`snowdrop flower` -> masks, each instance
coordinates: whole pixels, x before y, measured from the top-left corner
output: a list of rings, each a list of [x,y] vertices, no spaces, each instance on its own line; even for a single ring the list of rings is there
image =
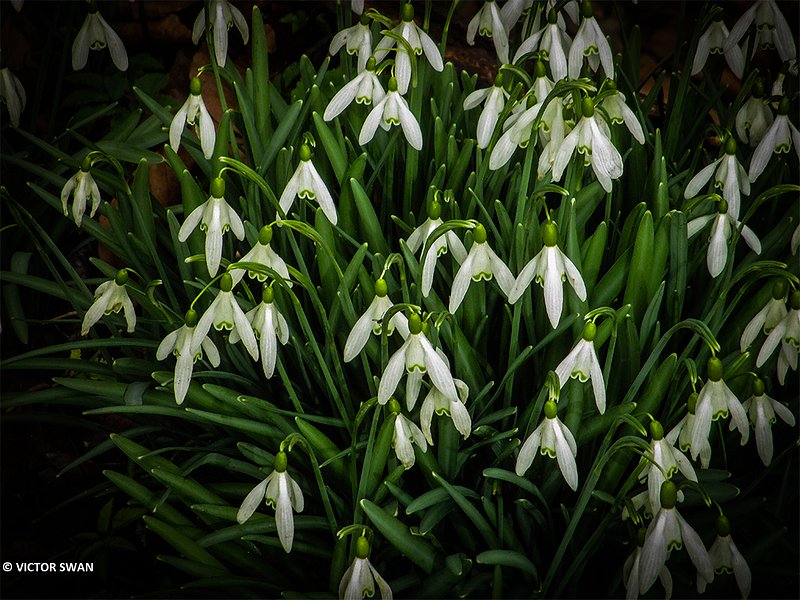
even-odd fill
[[[776,415],[788,425],[793,428],[795,424],[794,415],[787,407],[765,394],[765,386],[761,379],[757,378],[753,385],[753,395],[742,404],[748,415],[749,419],[755,430],[756,444],[759,456],[766,467],[771,463],[773,455],[773,442],[771,426],[776,422]]]
[[[568,73],[570,79],[578,79],[580,75],[584,57],[588,57],[589,67],[595,72],[601,63],[607,78],[614,79],[614,72],[613,55],[609,44],[593,15],[592,6],[590,0],[583,0],[581,7],[582,21],[573,41],[569,53],[569,64]]]
[[[737,113],[735,120],[735,125],[737,133],[744,142],[752,146],[756,146],[761,141],[768,130],[774,119],[769,104],[769,99],[764,97],[764,91],[763,84],[759,81],[754,85],[751,97],[743,104]]]
[[[416,55],[420,55],[424,52],[427,59],[433,69],[439,72],[443,71],[443,63],[439,50],[428,34],[416,25],[414,21],[414,9],[409,1],[401,7],[401,23],[393,29],[393,33],[406,40]],[[402,95],[407,92],[411,77],[411,60],[403,47],[398,46],[394,69],[394,74],[397,79],[397,88]],[[387,36],[382,39],[376,47],[374,54],[376,61],[380,63],[392,47],[396,45],[396,40]]]
[[[373,597],[375,593],[375,586],[377,585],[382,600],[392,600],[393,596],[391,588],[372,565],[369,560],[370,546],[365,536],[360,536],[356,543],[356,555],[353,562],[344,575],[340,583],[338,592],[340,600],[361,600],[366,597]]]
[[[690,180],[685,189],[684,198],[689,199],[694,198],[713,176],[714,187],[722,190],[722,197],[728,202],[728,214],[735,219],[738,219],[740,208],[740,194],[749,195],[750,191],[750,182],[744,169],[736,158],[736,140],[730,135],[725,143],[723,156],[714,161],[700,171]]]
[[[371,19],[366,15],[362,15],[358,23],[337,33],[333,38],[329,47],[329,54],[334,55],[338,53],[343,47],[346,47],[346,52],[351,55],[358,55],[358,72],[363,71],[372,52],[372,36],[369,25]]]
[[[466,383],[459,379],[453,379],[458,395],[458,401],[446,398],[436,387],[432,386],[421,407],[419,417],[422,431],[429,444],[433,445],[431,430],[432,419],[434,413],[440,416],[450,416],[457,431],[467,440],[471,432],[471,419],[468,411],[464,405],[469,395],[469,388]]]
[[[608,80],[606,88],[617,93],[604,97],[598,105],[605,111],[609,119],[612,124],[620,124],[624,123],[630,133],[639,144],[644,144],[645,140],[644,132],[640,123],[633,112],[626,103],[626,96],[617,90],[615,82]]]
[[[789,346],[789,350],[793,349],[795,356],[800,350],[800,291],[794,289],[789,296],[790,309],[786,314],[775,326],[767,337],[756,359],[756,366],[761,367],[772,354],[777,347],[782,341],[784,345]]]
[[[351,0],[351,10],[355,13],[361,15],[364,10],[364,0]]]
[[[504,166],[509,160],[517,148],[526,148],[531,138],[534,126],[544,105],[543,102],[536,102],[536,96],[530,93],[525,102],[518,105],[526,108],[511,115],[504,124],[504,132],[498,140],[491,152],[489,159],[489,166],[491,170],[496,170]],[[539,129],[544,125],[540,120]],[[555,105],[557,99],[550,103]]]
[[[544,407],[545,419],[525,441],[518,456],[515,470],[518,476],[523,476],[534,460],[538,448],[540,453],[557,459],[560,470],[566,482],[573,491],[577,489],[578,477],[576,461],[577,447],[573,434],[560,420],[557,416],[557,404],[551,399],[546,402]]]
[[[96,7],[92,6],[72,46],[72,66],[75,71],[83,69],[87,65],[89,49],[98,50],[108,47],[114,65],[121,71],[126,71],[128,67],[128,56],[122,41],[117,34],[97,11]]]
[[[750,181],[753,182],[759,177],[766,167],[773,153],[788,153],[793,144],[795,151],[800,160],[800,131],[790,122],[788,115],[790,108],[789,98],[785,97],[781,99],[778,110],[778,114],[756,148],[751,159],[749,175]]]
[[[508,33],[501,19],[500,11],[497,6],[495,0],[486,0],[481,8],[468,24],[467,35],[467,42],[470,46],[474,46],[476,33],[492,38],[498,58],[503,65],[509,63],[509,50]]]
[[[727,242],[734,230],[739,228],[740,222],[730,214],[727,203],[724,199],[717,202],[717,214],[705,215],[694,219],[688,223],[687,228],[688,237],[691,238],[713,220],[707,254],[707,265],[710,275],[715,278],[723,272],[726,264],[728,251]],[[761,251],[761,243],[753,231],[748,226],[744,225],[741,234],[748,246],[758,255]]]
[[[201,81],[196,77],[191,80],[189,97],[175,115],[171,123],[169,133],[170,144],[173,150],[177,152],[180,146],[181,136],[186,125],[195,126],[205,158],[210,159],[213,154],[216,137],[214,123],[204,103],[201,93]]]
[[[680,471],[688,480],[697,481],[697,476],[690,462],[682,452],[674,447],[674,443],[665,438],[662,425],[657,421],[653,421],[650,426],[651,437],[650,452],[639,462],[646,465],[638,477],[641,482],[646,478],[650,505],[654,511],[660,509],[659,497],[662,483]]]
[[[218,367],[220,363],[220,357],[219,352],[212,340],[206,337],[202,341],[200,346],[195,349],[192,345],[193,336],[198,319],[197,312],[190,308],[185,315],[184,325],[168,334],[162,341],[157,349],[156,356],[157,360],[164,361],[171,352],[177,357],[173,386],[177,404],[182,404],[189,389],[194,364],[205,352],[212,366]]]
[[[543,249],[523,267],[508,298],[510,304],[514,304],[534,279],[544,288],[545,307],[551,324],[555,329],[559,322],[563,306],[563,293],[562,282],[567,279],[579,299],[584,302],[586,298],[586,289],[580,273],[572,261],[557,247],[557,227],[554,222],[549,221],[543,225]]]
[[[692,448],[691,443],[691,437],[696,426],[695,417],[697,404],[698,394],[693,392],[687,401],[687,413],[669,433],[664,437],[671,446],[677,443],[680,450],[685,453],[691,452]],[[701,443],[700,450],[692,455],[699,456],[701,468],[706,469],[710,465],[711,447],[707,436]]]
[[[517,63],[525,55],[538,50],[540,57],[549,62],[552,76],[554,81],[558,81],[567,77],[568,73],[567,58],[572,42],[568,35],[558,23],[555,11],[551,9],[548,18],[548,22],[546,26],[533,34],[522,43],[514,56],[513,62]]]
[[[623,567],[623,581],[627,591],[626,600],[636,600],[640,594],[639,576],[641,565],[642,550],[646,537],[646,529],[640,528],[637,533],[636,544],[634,551],[626,560]],[[658,576],[666,592],[665,596],[667,600],[671,598],[673,585],[671,575],[666,566],[663,566]]]
[[[692,458],[696,459],[709,435],[712,421],[727,417],[730,411],[732,422],[741,435],[741,444],[745,445],[749,438],[749,430],[746,413],[741,403],[731,391],[722,378],[723,372],[722,362],[717,357],[710,357],[707,366],[708,379],[699,393],[696,406],[694,426],[691,432],[691,448]]]
[[[439,256],[448,252],[448,248],[452,251],[454,258],[462,264],[468,255],[462,243],[452,230],[436,238],[431,245],[428,251],[421,259],[423,266],[421,287],[423,295],[427,297],[431,289],[437,260]],[[405,243],[411,252],[415,253],[420,248],[424,248],[428,239],[436,228],[443,224],[441,217],[441,206],[438,201],[433,200],[430,205],[426,221],[414,230]]]
[[[251,517],[261,503],[262,498],[270,505],[275,508],[276,527],[281,544],[287,553],[291,551],[294,535],[294,523],[292,511],[302,512],[304,508],[304,498],[300,487],[289,474],[286,469],[288,461],[285,452],[281,451],[275,455],[273,472],[253,489],[244,500],[237,514],[237,522],[242,525]]]
[[[267,379],[271,378],[274,372],[277,356],[278,340],[283,346],[289,341],[289,330],[287,322],[274,303],[274,291],[271,286],[265,285],[262,292],[262,302],[246,313],[245,317],[250,324],[258,339],[263,371]],[[240,337],[238,328],[232,331],[229,337],[229,342],[233,344],[239,341]]]
[[[370,56],[365,68],[351,81],[335,94],[326,108],[323,117],[325,121],[330,121],[343,112],[354,100],[358,104],[377,104],[385,97],[385,93],[375,72],[375,59]]]
[[[67,181],[61,191],[61,199],[63,214],[68,217],[68,199],[74,194],[72,210],[72,217],[76,225],[80,227],[87,203],[87,199],[91,199],[90,218],[94,216],[100,205],[101,200],[99,188],[90,172],[91,160],[88,156],[83,161],[79,171]]]
[[[498,285],[505,295],[509,295],[515,282],[513,275],[507,266],[496,254],[487,243],[487,234],[483,225],[477,224],[473,231],[474,242],[466,258],[460,267],[454,279],[448,310],[453,314],[457,310],[464,298],[469,287],[470,281],[490,280],[495,277]]]
[[[479,118],[477,128],[477,139],[479,148],[486,149],[489,145],[500,115],[504,108],[509,95],[503,87],[503,74],[498,72],[493,87],[476,90],[468,95],[465,99],[463,105],[464,110],[470,110],[476,107],[481,103],[485,101],[484,107]]]
[[[611,142],[609,127],[602,118],[596,120],[593,100],[587,97],[583,99],[581,110],[582,117],[573,130],[567,135],[554,158],[553,167],[553,181],[559,181],[575,150],[584,155],[585,164],[590,164],[599,182],[606,192],[611,192],[612,186],[611,180],[621,177],[623,170],[623,165],[621,155]]]
[[[726,50],[739,42],[750,26],[755,21],[758,41],[763,48],[776,47],[782,62],[796,57],[795,39],[787,22],[774,0],[757,0],[741,17],[731,30],[725,45]]]
[[[500,10],[500,18],[506,32],[510,32],[517,23],[523,14],[529,15],[530,11],[534,4],[534,0],[508,0]],[[538,10],[535,18],[539,18]]]
[[[713,580],[713,568],[707,551],[698,535],[683,518],[676,509],[677,497],[677,489],[671,481],[666,481],[661,485],[660,496],[661,509],[648,527],[640,559],[639,584],[639,594],[646,593],[661,573],[672,550],[679,549],[684,545],[700,576],[709,582]]]
[[[249,29],[242,13],[232,4],[227,0],[210,0],[211,16],[209,24],[213,29],[214,52],[216,61],[219,66],[224,67],[227,61],[228,39],[228,31],[234,23],[243,37],[243,42],[247,45],[249,38]],[[194,44],[198,43],[206,27],[206,13],[204,7],[198,15],[194,23],[192,33],[192,40]]]
[[[136,315],[132,302],[128,295],[125,285],[128,279],[128,272],[122,268],[113,280],[107,281],[99,285],[94,294],[94,301],[85,314],[81,329],[81,335],[86,336],[92,326],[98,322],[103,315],[108,315],[124,310],[124,316],[126,321],[128,333],[133,333],[135,329]]]
[[[452,376],[446,364],[433,348],[430,342],[423,331],[422,321],[415,312],[408,318],[409,335],[401,347],[392,356],[389,360],[380,381],[377,398],[380,404],[385,404],[394,392],[404,371],[416,380],[416,384],[408,383],[406,388],[416,387],[415,392],[411,392],[407,389],[407,398],[408,410],[412,410],[419,388],[419,377],[427,373],[433,385],[437,387],[448,400],[458,402],[458,396]]]
[[[248,253],[241,258],[238,262],[245,263],[255,263],[271,269],[279,275],[288,288],[293,286],[287,265],[283,259],[271,248],[271,243],[273,235],[272,226],[266,225],[259,231],[259,238]],[[246,271],[249,277],[257,279],[261,283],[266,282],[267,276],[264,272],[247,269]],[[233,280],[234,286],[240,282],[244,275],[246,269],[234,269],[230,271]]]
[[[10,120],[14,127],[18,127],[20,116],[25,107],[26,101],[26,93],[19,79],[7,68],[2,68],[0,71],[0,101],[6,104]]]
[[[316,200],[331,224],[336,225],[337,221],[337,212],[331,195],[311,160],[311,151],[308,145],[302,144],[299,154],[300,161],[294,173],[287,184],[279,200],[280,207],[284,214],[288,214],[296,198]]]
[[[184,243],[199,224],[201,230],[206,232],[205,251],[208,271],[210,276],[215,276],[221,263],[223,235],[229,228],[239,240],[243,240],[245,235],[243,224],[238,214],[224,199],[225,183],[222,178],[217,177],[211,181],[210,198],[191,212],[179,229],[178,240]]]
[[[691,75],[695,75],[703,70],[707,61],[709,54],[724,54],[727,63],[731,70],[737,78],[742,79],[744,68],[744,58],[741,48],[735,43],[729,45],[725,44],[731,34],[722,20],[721,15],[717,15],[708,28],[699,39],[692,65]]]
[[[417,150],[421,150],[423,143],[422,134],[419,124],[398,90],[398,80],[393,76],[389,81],[387,94],[373,108],[363,123],[359,138],[359,144],[363,146],[371,141],[379,125],[387,131],[393,126],[400,125],[407,140],[411,147]]]
[[[199,321],[193,336],[193,348],[199,347],[207,336],[212,323],[216,330],[236,330],[236,338],[230,337],[229,343],[234,343],[241,339],[253,360],[258,360],[258,345],[249,321],[240,307],[232,291],[233,283],[231,275],[227,273],[223,273],[220,279],[220,291]]]
[[[589,320],[585,325],[582,334],[582,338],[556,368],[556,374],[562,388],[570,378],[577,378],[583,383],[591,379],[597,408],[602,415],[605,411],[606,403],[606,395],[602,370],[600,367],[594,342],[596,334],[596,324]]]
[[[773,285],[771,298],[763,308],[757,312],[745,328],[740,339],[740,349],[743,354],[756,338],[763,328],[764,334],[769,334],[787,314],[787,309],[785,305],[787,294],[786,284],[784,280],[779,280]]]
[[[388,290],[386,282],[383,278],[379,278],[374,285],[375,295],[372,301],[368,307],[355,323],[347,339],[343,353],[344,362],[350,362],[361,352],[368,341],[370,333],[377,335],[381,335],[383,328],[383,319],[385,314],[394,305],[388,297]],[[408,335],[408,319],[400,312],[396,312],[386,325],[387,336],[391,336],[396,327],[405,339]]]
[[[726,516],[722,515],[716,519],[717,536],[708,553],[712,565],[716,573],[733,573],[743,599],[747,599],[751,589],[751,572],[749,567],[730,536],[730,524]],[[697,584],[697,592],[703,594],[708,583],[702,575],[698,573]]]
[[[389,403],[389,408],[395,417],[392,444],[398,459],[406,470],[410,469],[415,463],[415,456],[412,443],[416,443],[422,452],[427,452],[427,445],[425,437],[422,431],[417,425],[403,415],[402,416],[400,405],[396,400],[392,399]]]

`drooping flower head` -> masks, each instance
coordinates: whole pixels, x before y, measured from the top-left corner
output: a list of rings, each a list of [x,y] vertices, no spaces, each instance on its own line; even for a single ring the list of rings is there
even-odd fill
[[[778,114],[756,148],[751,159],[749,174],[750,181],[754,182],[763,172],[774,154],[788,153],[791,147],[794,146],[795,152],[800,160],[800,131],[789,121],[790,102],[788,97],[782,97],[778,109]]]
[[[387,132],[392,126],[400,126],[410,146],[416,150],[420,150],[423,145],[422,131],[418,122],[398,88],[398,79],[392,77],[389,81],[387,94],[373,108],[363,123],[359,136],[359,144],[363,146],[370,142],[379,126]]]
[[[400,312],[395,313],[387,324],[383,323],[384,315],[394,305],[388,296],[388,288],[386,282],[382,277],[376,280],[374,288],[375,294],[372,301],[368,307],[355,323],[349,335],[344,348],[343,357],[345,362],[350,362],[361,352],[368,341],[370,334],[381,335],[385,324],[387,335],[392,335],[396,327],[404,338],[408,336],[408,319]]]
[[[253,360],[257,360],[259,355],[258,345],[250,323],[238,303],[232,290],[233,284],[231,275],[226,272],[220,276],[220,291],[200,319],[193,335],[193,348],[199,347],[213,325],[216,330],[236,330],[236,336],[229,337],[229,343],[235,343],[241,339],[243,343]]]
[[[735,120],[735,125],[737,133],[744,142],[751,146],[756,146],[763,138],[774,120],[769,104],[769,98],[765,97],[764,83],[758,79],[752,89],[752,95],[741,107],[737,113]]]
[[[575,150],[584,155],[584,163],[591,166],[599,182],[606,192],[612,192],[612,180],[620,178],[623,172],[622,157],[611,141],[609,128],[603,117],[596,117],[593,100],[587,97],[582,100],[581,109],[582,117],[574,128],[566,137],[554,157],[552,172],[554,181],[560,180]]]
[[[427,252],[420,257],[420,261],[423,265],[421,290],[424,296],[428,295],[432,287],[433,278],[438,258],[450,250],[457,262],[463,263],[467,256],[467,252],[461,241],[452,230],[450,230],[436,238],[431,244]],[[435,199],[430,202],[428,210],[428,217],[423,224],[416,228],[405,242],[412,253],[416,253],[418,249],[424,249],[428,239],[431,235],[443,222],[441,218],[442,208],[440,203]]]
[[[500,11],[496,4],[495,0],[486,0],[481,8],[469,22],[467,30],[467,42],[470,46],[474,45],[476,33],[480,33],[480,35],[492,38],[498,58],[501,64],[505,64],[509,62],[509,50],[508,33],[505,26],[502,21]]]
[[[765,392],[765,385],[761,379],[757,378],[753,385],[753,395],[742,404],[755,431],[757,451],[764,465],[767,466],[771,463],[773,455],[773,446],[772,425],[777,422],[776,415],[788,425],[792,427],[795,425],[795,418],[791,411],[785,406],[769,396]]]
[[[196,310],[190,309],[185,314],[184,325],[168,334],[161,342],[156,353],[156,358],[162,362],[172,352],[177,358],[173,383],[176,404],[182,404],[188,391],[191,380],[194,363],[203,356],[203,350],[213,366],[217,367],[220,363],[220,357],[219,352],[212,340],[207,337],[203,339],[200,346],[196,348],[192,346],[193,335],[198,321],[198,316]]]
[[[469,388],[466,383],[459,379],[454,378],[454,383],[458,393],[458,402],[449,399],[442,394],[436,386],[432,386],[421,407],[419,417],[422,430],[429,444],[434,445],[431,431],[432,418],[434,413],[440,416],[449,416],[452,420],[454,426],[464,439],[468,438],[471,433],[471,418],[465,404],[469,394]]]
[[[744,57],[741,49],[737,43],[727,44],[730,33],[719,13],[699,39],[692,65],[691,75],[695,75],[703,70],[710,54],[724,54],[727,63],[731,70],[737,78],[741,79],[744,71]]]
[[[262,293],[262,302],[246,313],[245,317],[250,324],[259,342],[259,352],[261,357],[263,372],[267,378],[271,378],[274,372],[277,356],[278,342],[285,346],[289,339],[289,328],[285,319],[274,302],[274,292],[272,286],[264,285]],[[229,339],[230,343],[236,343],[239,339],[239,329],[234,329],[231,333]]]
[[[272,269],[280,276],[287,287],[292,287],[292,283],[286,262],[270,247],[273,237],[273,227],[267,224],[260,230],[258,240],[247,254],[242,257],[238,262],[247,263],[254,263]],[[256,279],[262,283],[267,280],[267,275],[261,271],[246,269],[247,274],[252,279]],[[231,274],[235,286],[239,283],[244,275],[245,269],[232,269]]]
[[[786,307],[787,293],[787,286],[785,280],[778,280],[772,287],[772,293],[771,297],[767,303],[762,309],[758,311],[748,324],[744,328],[740,341],[740,349],[743,354],[746,351],[757,337],[762,330],[767,335],[781,322],[788,312]]]
[[[136,319],[135,311],[131,300],[127,293],[126,284],[128,280],[128,272],[123,268],[117,274],[115,278],[99,285],[94,294],[94,301],[85,314],[81,329],[81,335],[86,336],[92,326],[98,322],[103,315],[109,315],[124,310],[124,316],[126,321],[128,333],[133,333],[135,329]]]
[[[369,25],[371,21],[367,15],[362,14],[358,23],[337,33],[333,38],[329,47],[329,54],[335,55],[345,46],[346,52],[351,55],[358,55],[358,72],[363,71],[372,52],[372,36]]]
[[[712,277],[717,278],[723,271],[727,262],[728,248],[728,243],[733,231],[740,227],[740,222],[730,214],[727,201],[721,198],[717,203],[717,211],[713,214],[701,216],[690,221],[687,225],[688,238],[693,237],[710,222],[712,222],[707,253],[707,267]],[[741,235],[749,247],[757,254],[761,254],[761,246],[760,241],[754,232],[747,225],[743,225]]]
[[[401,22],[392,30],[394,34],[403,38],[409,45],[416,55],[424,54],[433,69],[442,72],[444,67],[439,49],[427,33],[417,26],[414,20],[414,9],[411,3],[407,2],[401,6]],[[404,46],[400,46],[394,38],[386,36],[377,44],[373,55],[379,64],[391,48],[398,44],[397,55],[395,59],[394,74],[396,78],[400,94],[405,94],[411,81],[411,58],[406,52]]]
[[[660,508],[659,498],[662,483],[680,471],[686,478],[692,481],[697,481],[697,476],[690,462],[682,452],[673,446],[674,442],[665,437],[662,425],[657,421],[653,421],[650,426],[651,437],[650,452],[640,461],[647,464],[639,476],[640,481],[647,478],[647,483],[650,505],[655,512]]]
[[[701,443],[700,449],[696,452],[692,451],[692,438],[694,430],[696,426],[696,413],[698,394],[694,391],[689,397],[686,404],[687,413],[670,432],[666,435],[665,439],[671,444],[677,443],[680,450],[685,453],[690,452],[693,458],[699,457],[702,469],[708,468],[710,463],[711,451],[710,443],[707,437]]]
[[[458,396],[452,375],[448,367],[435,350],[423,331],[423,324],[419,315],[413,312],[408,319],[409,334],[403,345],[390,358],[381,378],[377,396],[379,404],[385,404],[393,394],[404,372],[408,374],[406,397],[408,410],[412,410],[418,394],[422,376],[427,373],[432,384],[437,387],[448,400],[458,402]]]
[[[557,416],[557,403],[551,399],[546,402],[544,407],[545,419],[525,441],[520,450],[515,469],[517,475],[523,476],[532,463],[538,450],[540,454],[547,455],[551,458],[556,458],[563,477],[572,490],[577,490],[578,474],[575,458],[577,454],[577,446],[573,434],[560,420]]]
[[[709,558],[716,574],[729,573],[734,574],[739,590],[744,600],[748,598],[751,588],[751,572],[749,566],[731,538],[730,522],[723,514],[716,519],[716,525],[717,536],[709,551]],[[698,573],[697,584],[697,592],[703,594],[708,583],[702,575]]]
[[[470,285],[470,281],[491,280],[494,276],[500,288],[506,296],[510,294],[515,282],[513,275],[507,266],[497,255],[487,243],[487,233],[483,225],[477,224],[473,231],[473,238],[474,242],[466,258],[460,267],[454,279],[448,310],[454,314],[463,300]]]
[[[544,298],[547,315],[553,328],[558,326],[563,306],[563,280],[568,281],[581,301],[586,300],[586,289],[581,275],[571,260],[558,248],[557,243],[558,232],[556,224],[552,221],[547,221],[543,227],[543,249],[525,265],[518,275],[508,301],[513,305],[522,295],[534,279],[544,288]]]
[[[568,67],[567,58],[572,42],[568,34],[558,22],[558,16],[553,8],[548,12],[548,23],[541,29],[534,33],[521,44],[514,57],[513,62],[517,63],[526,54],[537,51],[541,59],[548,62],[553,80],[558,81],[568,76]]]
[[[204,103],[201,91],[201,81],[196,77],[191,80],[189,97],[175,115],[171,123],[169,133],[170,145],[176,153],[180,146],[182,132],[187,124],[196,128],[205,159],[212,158],[216,137],[214,123]]]
[[[391,399],[388,404],[390,412],[394,415],[394,430],[392,440],[392,446],[398,459],[406,470],[410,469],[415,463],[415,456],[412,444],[416,444],[422,452],[427,452],[427,445],[425,436],[418,426],[402,414],[400,404],[395,399]]]
[[[79,171],[67,181],[61,191],[61,199],[63,214],[68,217],[68,203],[70,196],[73,196],[72,219],[79,228],[86,209],[87,200],[91,199],[90,218],[94,216],[100,205],[101,199],[99,188],[91,174],[91,160],[88,155],[83,161]]]
[[[351,81],[344,86],[336,93],[327,106],[323,116],[325,121],[331,121],[345,110],[355,99],[356,104],[377,105],[385,97],[385,93],[375,72],[376,64],[374,57],[370,57],[364,69]]]
[[[257,509],[263,498],[268,505],[275,507],[275,517],[277,533],[282,546],[287,553],[291,552],[294,535],[294,523],[292,511],[297,512],[302,512],[304,508],[304,497],[301,489],[287,471],[288,460],[285,452],[281,451],[275,455],[273,472],[255,487],[245,498],[237,514],[237,522],[241,524],[245,523]]]
[[[591,379],[597,407],[601,414],[605,413],[606,403],[606,395],[602,370],[600,367],[594,342],[596,334],[596,326],[593,321],[589,321],[585,324],[581,339],[559,365],[556,369],[556,374],[562,388],[570,378],[578,378],[582,383]]]
[[[300,149],[299,154],[300,161],[294,173],[287,184],[279,200],[279,204],[284,214],[288,214],[296,198],[316,200],[325,215],[333,226],[337,223],[337,212],[331,195],[325,183],[322,179],[312,161],[311,149],[307,144],[303,144]]]
[[[228,39],[228,31],[234,23],[243,37],[243,42],[247,45],[249,38],[249,29],[242,13],[228,0],[210,0],[210,19],[206,18],[205,8],[201,9],[194,23],[192,33],[192,40],[194,44],[198,43],[209,22],[208,26],[213,28],[214,55],[218,65],[224,67],[227,61]]]
[[[774,0],[757,0],[741,17],[731,30],[725,45],[726,50],[739,42],[751,25],[755,21],[757,41],[754,46],[759,45],[764,49],[777,48],[781,60],[785,61],[795,58],[797,54],[795,38],[785,18]]]
[[[489,145],[500,115],[510,94],[503,88],[504,78],[502,73],[497,73],[493,87],[473,91],[465,99],[463,105],[464,110],[470,110],[485,101],[484,106],[478,121],[476,136],[479,148],[486,149]]]
[[[626,600],[635,600],[639,597],[640,591],[639,576],[640,578],[642,550],[646,537],[646,530],[643,528],[639,528],[636,535],[634,551],[626,560],[623,566],[623,581],[627,591]],[[671,575],[665,564],[659,573],[659,578],[665,590],[665,598],[668,600],[671,598],[673,585]]]
[[[569,66],[568,73],[571,80],[579,78],[585,56],[592,71],[597,71],[598,66],[602,65],[606,77],[614,80],[614,72],[613,55],[608,41],[599,26],[593,14],[592,3],[588,0],[583,0],[581,7],[582,20],[571,46],[569,54]]]
[[[222,252],[223,235],[229,228],[239,240],[243,240],[245,235],[243,223],[237,212],[224,199],[225,183],[222,178],[218,177],[212,180],[210,188],[210,198],[191,212],[180,228],[178,236],[179,241],[184,242],[198,225],[206,234],[205,248],[207,268],[210,276],[215,276],[219,268]]]
[[[741,199],[741,194],[750,195],[750,183],[747,173],[736,157],[737,145],[733,136],[729,135],[725,142],[723,155],[701,170],[690,180],[685,189],[684,195],[686,199],[694,198],[713,176],[713,183],[716,188],[722,190],[722,197],[727,203],[727,212],[734,220],[739,218]]]
[[[108,47],[114,65],[121,71],[126,71],[128,67],[128,57],[122,40],[99,13],[96,6],[90,5],[89,13],[86,18],[74,41],[72,48],[72,64],[73,70],[78,71],[85,67],[88,60],[89,49],[98,50]]]
[[[700,576],[708,582],[712,581],[714,571],[707,551],[700,537],[679,513],[676,507],[678,499],[678,492],[675,484],[670,481],[663,481],[660,492],[660,501],[661,509],[648,526],[640,560],[639,583],[639,594],[646,593],[661,573],[673,549],[681,549],[684,545]]]
[[[730,412],[734,425],[740,432],[742,446],[749,440],[749,430],[746,413],[740,402],[728,387],[723,379],[723,364],[717,357],[708,358],[707,369],[708,379],[699,393],[695,415],[695,421],[691,439],[691,451],[693,459],[696,459],[709,435],[712,421],[727,417]]]
[[[340,583],[338,592],[340,600],[362,600],[366,597],[374,597],[376,585],[380,593],[381,600],[392,600],[393,596],[391,588],[369,561],[370,545],[366,537],[360,536],[356,543],[356,554],[352,564],[345,573]]]

